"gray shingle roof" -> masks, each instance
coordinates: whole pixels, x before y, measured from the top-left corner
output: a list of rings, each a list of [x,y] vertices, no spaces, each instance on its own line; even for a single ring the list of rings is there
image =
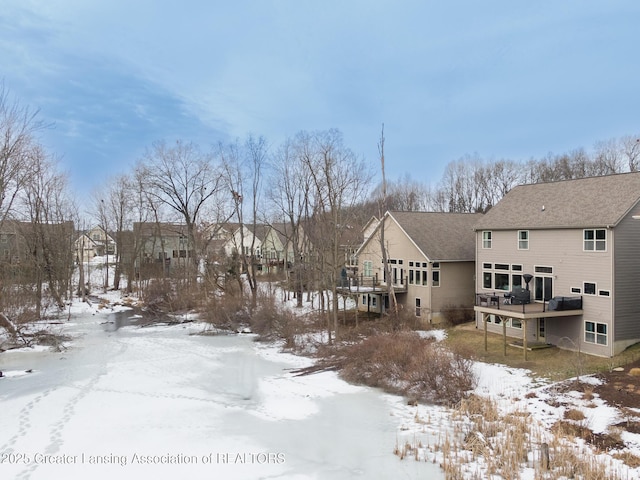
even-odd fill
[[[477,214],[428,212],[391,212],[389,213],[426,256],[432,261],[473,261],[475,257],[475,239],[474,226],[483,215]]]
[[[575,228],[609,226],[615,226],[640,199],[640,172],[628,173],[555,182],[516,186],[482,217],[476,226],[477,229],[532,229],[555,228]]]

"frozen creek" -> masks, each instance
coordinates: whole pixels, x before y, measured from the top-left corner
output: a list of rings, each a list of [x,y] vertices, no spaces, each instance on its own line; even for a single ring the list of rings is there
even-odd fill
[[[290,369],[305,365],[307,360],[277,353],[276,349],[256,344],[250,336],[193,336],[202,326],[105,328],[106,314],[78,318],[64,328],[75,339],[67,352],[7,352],[0,354],[0,369],[8,375],[0,380],[0,479],[102,478],[135,479],[147,478],[232,479],[282,478],[287,479],[386,479],[445,478],[437,465],[406,459],[402,461],[392,454],[397,438],[398,418],[393,416],[390,398],[375,390],[347,385],[330,372],[302,377],[292,376]]]

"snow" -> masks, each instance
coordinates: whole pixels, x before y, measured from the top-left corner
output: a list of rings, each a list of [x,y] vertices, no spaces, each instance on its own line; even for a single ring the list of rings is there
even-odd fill
[[[278,346],[255,343],[251,335],[194,336],[206,327],[194,321],[180,325],[128,326],[109,332],[109,316],[123,309],[114,304],[104,307],[95,302],[72,304],[70,321],[65,323],[61,331],[73,338],[67,350],[19,349],[0,354],[0,368],[9,375],[0,379],[0,400],[3,406],[0,418],[0,478],[48,479],[53,478],[207,478],[267,478],[332,479],[392,477],[398,474],[405,478],[443,478],[437,465],[401,461],[392,454],[396,425],[385,396],[372,389],[354,386],[340,380],[334,371],[298,377],[293,370],[313,364],[310,359],[280,352]],[[109,291],[110,302],[122,301]]]
[[[433,405],[407,405],[406,399],[344,382],[333,371],[298,377],[294,370],[313,365],[311,359],[283,352],[280,345],[252,342],[253,335],[194,336],[208,328],[189,315],[182,317],[191,321],[180,325],[127,326],[110,333],[103,328],[110,315],[127,310],[132,299],[122,298],[120,292],[100,293],[101,301],[75,302],[69,306],[69,321],[55,328],[74,338],[65,351],[53,351],[47,347],[27,347],[0,353],[0,402],[0,478],[46,479],[51,478],[229,478],[281,478],[294,479],[339,478],[445,478],[438,465],[443,457],[436,445],[455,433],[451,410]],[[478,381],[474,394],[494,400],[502,415],[523,410],[546,432],[571,408],[584,412],[583,424],[596,433],[605,432],[626,418],[596,396],[585,400],[584,394],[565,389],[557,391],[549,380],[533,377],[528,370],[475,362],[473,368]],[[640,468],[629,468],[608,457],[611,467],[625,479],[640,479]],[[417,444],[421,445],[412,457],[400,460],[392,454],[393,445]],[[640,435],[622,431],[629,452],[640,457]],[[444,330],[419,331],[420,336],[440,341],[447,337]],[[520,479],[537,479],[534,468],[522,467]],[[481,477],[486,466],[479,460],[468,467]],[[291,300],[288,306],[302,315],[311,310],[308,302],[299,310]],[[579,381],[596,385],[599,379],[584,375]]]

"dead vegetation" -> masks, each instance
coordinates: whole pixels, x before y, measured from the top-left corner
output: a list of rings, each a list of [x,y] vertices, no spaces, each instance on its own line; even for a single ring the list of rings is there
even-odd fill
[[[401,446],[396,446],[394,453],[401,458],[410,456],[420,461],[439,462],[447,479],[482,479],[487,478],[520,479],[524,468],[534,471],[532,478],[543,480],[562,478],[622,480],[628,478],[607,457],[599,454],[605,451],[605,445],[594,445],[593,451],[576,443],[575,438],[594,437],[590,430],[578,422],[559,420],[550,431],[524,410],[515,409],[509,412],[501,411],[493,400],[473,395],[464,399],[452,411],[453,430],[429,444],[422,441],[407,441]],[[621,451],[612,457],[623,462],[633,468],[638,459],[628,452]]]

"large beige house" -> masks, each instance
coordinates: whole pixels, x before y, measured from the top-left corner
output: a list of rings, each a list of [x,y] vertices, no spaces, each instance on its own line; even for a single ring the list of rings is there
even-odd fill
[[[388,285],[392,285],[399,305],[409,309],[428,323],[438,323],[443,319],[442,311],[448,307],[472,307],[474,302],[474,263],[475,247],[474,226],[482,214],[470,214],[426,212],[387,212],[377,226],[367,230],[367,237],[357,253],[358,271],[355,283],[350,289],[357,293],[359,311],[382,312],[389,306]],[[381,234],[384,228],[384,242],[390,274],[390,278],[386,278],[382,259]]]
[[[607,357],[614,355],[640,340],[640,303],[638,299],[640,264],[640,172],[520,186],[514,188],[476,224],[476,321],[478,327],[521,339],[525,348],[532,342],[548,343],[565,348]]]

